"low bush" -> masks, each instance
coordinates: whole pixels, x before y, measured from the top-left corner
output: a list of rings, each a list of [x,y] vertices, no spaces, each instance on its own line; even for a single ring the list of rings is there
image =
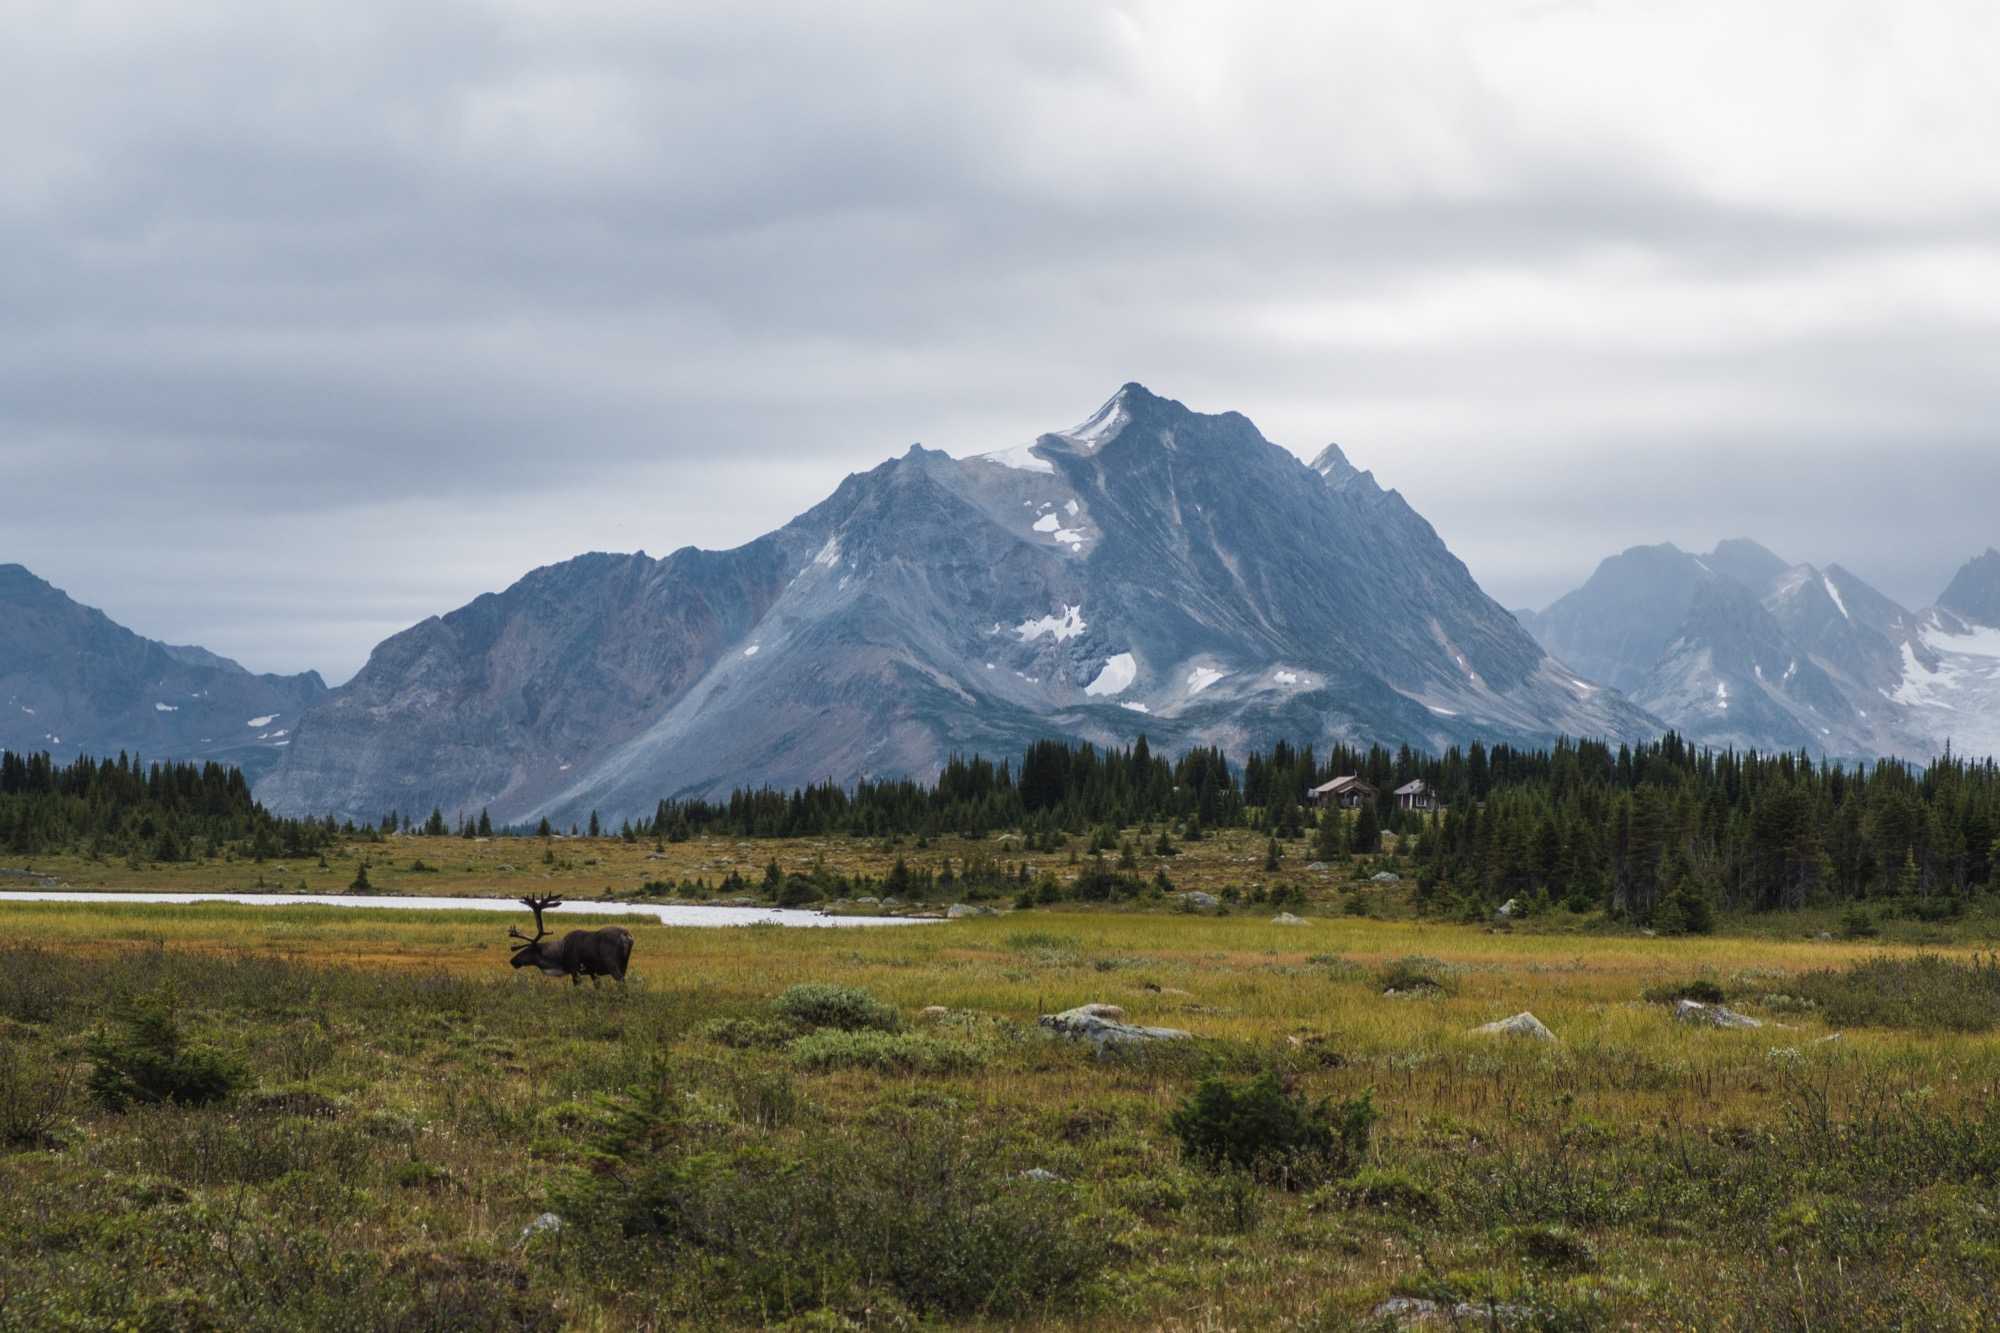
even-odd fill
[[[865,990],[828,983],[805,983],[790,987],[774,1000],[774,1008],[781,1016],[806,1027],[839,1029],[846,1031],[873,1030],[892,1033],[902,1026],[896,1009],[877,1000]]]
[[[163,993],[130,998],[113,1006],[113,1028],[98,1030],[85,1047],[92,1064],[87,1083],[95,1099],[114,1112],[136,1104],[174,1103],[200,1106],[229,1098],[247,1080],[246,1072],[237,1060],[212,1046],[190,1042],[183,1033],[171,996]]]
[[[839,1069],[870,1069],[884,1072],[940,1074],[962,1072],[979,1066],[978,1054],[970,1047],[911,1033],[864,1030],[849,1031],[828,1030],[809,1033],[794,1040],[788,1048],[790,1059],[801,1069],[817,1072]]]
[[[1432,1218],[1440,1215],[1441,1209],[1436,1194],[1403,1172],[1387,1168],[1363,1167],[1333,1187],[1333,1195],[1348,1208],[1368,1208],[1422,1218]]]
[[[1588,1271],[1596,1266],[1595,1250],[1584,1237],[1566,1227],[1547,1225],[1527,1225],[1504,1229],[1501,1239],[1523,1259],[1546,1268],[1578,1272]]]
[[[1204,1166],[1283,1172],[1289,1180],[1340,1174],[1352,1168],[1366,1153],[1370,1131],[1377,1116],[1370,1093],[1335,1104],[1325,1100],[1312,1105],[1287,1090],[1275,1073],[1267,1072],[1241,1085],[1219,1078],[1206,1078],[1170,1118],[1169,1124],[1189,1159]]]
[[[1441,990],[1445,988],[1445,966],[1437,960],[1423,957],[1408,957],[1392,961],[1382,970],[1377,979],[1382,989],[1403,992]]]
[[[72,1083],[69,1065],[47,1052],[31,1052],[16,1041],[0,1041],[0,1149],[53,1147],[57,1144],[57,1131],[67,1111]]]
[[[796,1157],[753,1147],[703,1146],[679,1120],[675,1100],[663,1086],[626,1100],[622,1121],[594,1144],[591,1169],[574,1173],[551,1204],[633,1263],[635,1272],[654,1273],[688,1259],[701,1264],[714,1287],[735,1293],[743,1313],[764,1322],[819,1310],[881,1310],[887,1297],[919,1316],[993,1319],[1072,1306],[1114,1255],[1105,1230],[1075,1208],[1070,1190],[1020,1178],[1005,1144],[966,1137],[944,1117],[916,1112],[863,1132],[830,1134]]]
[[[1816,1003],[1828,1024],[1836,1026],[1871,1026],[1984,1033],[2000,1023],[2000,955],[1963,962],[1942,955],[1928,954],[1911,957],[1871,958],[1842,969],[1825,969],[1802,974],[1791,987],[1798,997]]]
[[[744,1050],[782,1046],[796,1035],[796,1029],[785,1022],[736,1017],[711,1020],[699,1030],[699,1035],[707,1040],[732,1049]]]

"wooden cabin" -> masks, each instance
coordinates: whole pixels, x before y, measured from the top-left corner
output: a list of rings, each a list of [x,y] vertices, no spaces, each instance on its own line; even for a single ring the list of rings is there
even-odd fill
[[[1363,804],[1374,802],[1378,790],[1355,775],[1344,775],[1313,788],[1307,793],[1311,804],[1322,808],[1359,809]]]
[[[1438,810],[1438,801],[1435,793],[1423,779],[1415,779],[1396,789],[1393,794],[1398,807],[1403,811],[1432,812]]]

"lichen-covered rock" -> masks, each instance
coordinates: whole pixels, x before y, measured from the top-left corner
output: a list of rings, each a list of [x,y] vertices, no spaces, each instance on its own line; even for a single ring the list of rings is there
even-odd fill
[[[1524,1011],[1511,1017],[1475,1027],[1472,1032],[1477,1035],[1519,1037],[1549,1043],[1557,1042],[1555,1035],[1530,1012]]]
[[[1691,1025],[1717,1028],[1748,1029],[1760,1028],[1764,1026],[1761,1020],[1735,1012],[1720,1004],[1705,1004],[1692,1000],[1682,999],[1676,1002],[1674,1016],[1677,1021]]]
[[[1065,1037],[1088,1040],[1101,1051],[1107,1046],[1145,1042],[1187,1040],[1192,1034],[1180,1029],[1140,1026],[1122,1023],[1123,1011],[1116,1006],[1102,1005],[1086,1005],[1056,1014],[1042,1016],[1039,1021],[1042,1027]],[[1106,1010],[1119,1014],[1116,1019],[1103,1015]]]

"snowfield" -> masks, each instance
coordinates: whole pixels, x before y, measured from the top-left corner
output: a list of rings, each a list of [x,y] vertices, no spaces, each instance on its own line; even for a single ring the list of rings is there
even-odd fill
[[[1198,694],[1225,677],[1225,673],[1217,669],[1206,667],[1197,667],[1189,672],[1186,683],[1190,694]]]
[[[1088,696],[1115,696],[1131,686],[1136,679],[1137,667],[1135,657],[1129,652],[1109,657],[1094,680],[1084,688]]]
[[[1022,643],[1032,642],[1045,635],[1052,637],[1057,643],[1081,635],[1088,628],[1080,613],[1082,607],[1065,605],[1060,616],[1047,616],[1025,621],[1015,628]]]

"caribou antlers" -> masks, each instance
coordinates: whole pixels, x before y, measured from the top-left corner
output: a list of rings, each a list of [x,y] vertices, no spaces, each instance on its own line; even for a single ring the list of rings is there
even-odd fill
[[[556,896],[538,897],[525,897],[519,900],[533,912],[537,929],[536,934],[532,937],[522,934],[517,928],[510,926],[509,937],[523,942],[514,947],[515,953],[537,943],[549,933],[543,924],[542,915],[543,911],[549,908],[562,906],[561,901]]]

